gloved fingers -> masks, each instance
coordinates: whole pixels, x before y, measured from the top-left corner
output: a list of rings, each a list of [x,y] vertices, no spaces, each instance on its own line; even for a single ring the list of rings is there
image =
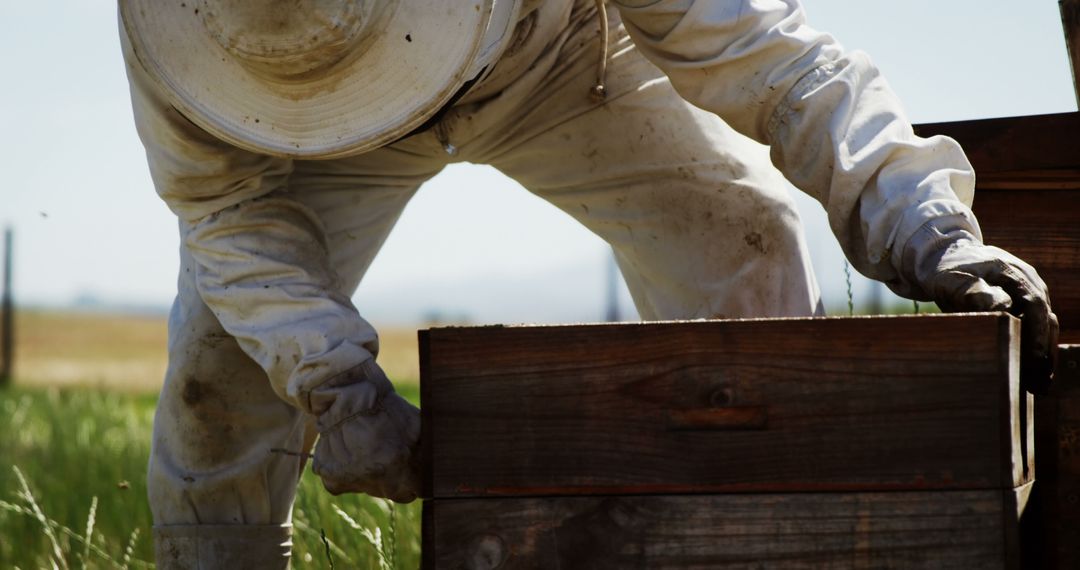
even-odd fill
[[[1048,393],[1054,370],[1059,325],[1057,317],[1053,314],[1046,296],[1037,294],[1029,289],[1029,284],[1022,283],[1016,286],[1016,296],[1019,300],[1014,313],[1021,318],[1021,382],[1025,390],[1037,394],[1044,394]]]
[[[352,433],[346,428],[330,434],[321,436],[314,455],[313,470],[321,479],[326,490],[334,495],[352,492],[361,492],[381,497],[386,496],[384,480],[388,473],[387,462],[395,462],[394,455],[400,455],[401,451],[385,444],[377,447],[357,445],[358,441],[365,438]]]
[[[421,423],[419,409],[395,393],[391,393],[384,400],[384,407],[391,416],[394,424],[400,432],[402,440],[408,447],[407,453],[396,462],[392,473],[388,473],[384,480],[397,483],[396,488],[382,495],[398,503],[406,503],[416,499],[420,493],[421,477],[420,446]]]
[[[328,475],[321,475],[324,488],[334,496],[346,493],[364,493],[372,496],[384,498],[401,503],[407,503],[417,498],[420,486],[419,472],[410,465],[416,462],[414,460],[397,461],[391,465],[371,465],[361,474],[341,474],[339,478]],[[410,458],[415,454],[409,453]]]
[[[398,465],[393,473],[388,473],[384,481],[391,483],[381,496],[399,503],[408,503],[418,498],[421,486],[418,449],[413,449],[408,460]]]
[[[1013,305],[1012,297],[1000,287],[994,286],[977,276],[965,271],[952,270],[938,274],[932,294],[936,302],[943,311],[950,312],[984,312],[1008,310]]]
[[[1002,289],[1009,294],[1013,301],[1010,312],[1022,319],[1022,335],[1027,340],[1026,353],[1042,356],[1050,355],[1052,345],[1056,345],[1057,321],[1051,310],[1046,286],[1031,266],[1014,259],[997,260],[998,269],[985,276],[986,280]]]
[[[359,458],[365,454],[365,446],[370,445],[371,435],[364,433],[353,433],[347,434],[341,429],[321,434],[316,444],[312,460],[312,471],[325,481],[330,480],[336,481],[346,477],[349,472],[349,466],[355,464]]]
[[[393,393],[384,398],[384,405],[386,410],[395,417],[395,423],[403,429],[407,441],[415,442],[419,440],[421,430],[420,413],[418,408],[397,394]]]
[[[1054,313],[1049,312],[1045,321],[1047,330],[1043,331],[1038,319],[1033,319],[1026,314],[1022,320],[1021,351],[1021,387],[1032,394],[1045,395],[1049,393],[1057,360],[1057,343],[1059,328],[1058,319]],[[1029,323],[1037,323],[1030,326],[1035,332],[1028,332]],[[1044,343],[1048,348],[1043,349]]]
[[[1021,319],[1021,382],[1029,392],[1038,392],[1047,390],[1052,373],[1058,333],[1057,319],[1051,310],[1047,286],[1033,267],[1006,251],[967,240],[956,240],[940,252],[931,270],[923,272],[923,288],[946,311],[972,310],[977,311],[1006,310]]]
[[[389,392],[380,402],[376,409],[357,414],[334,425],[332,429],[322,434],[316,447],[313,469],[322,480],[327,491],[335,495],[348,492],[360,492],[401,502],[408,502],[418,497],[420,486],[420,474],[418,457],[420,425],[419,410],[395,393]]]
[[[985,246],[986,250],[996,256],[995,260],[999,265],[1003,265],[1007,267],[1009,271],[1018,272],[1030,283],[1031,289],[1045,295],[1048,289],[1046,284],[1033,266],[1018,258],[1007,251],[991,246]]]
[[[995,261],[996,268],[985,276],[988,281],[1000,287],[1011,296],[1013,303],[1009,312],[1021,319],[1021,382],[1026,390],[1032,393],[1044,394],[1048,391],[1054,368],[1059,327],[1058,320],[1052,311],[1046,286],[1033,267],[1002,250],[991,248],[1001,255]]]
[[[1024,305],[1021,315],[1021,366],[1020,377],[1022,386],[1025,390],[1034,394],[1047,394],[1052,380],[1055,365],[1058,331],[1059,327],[1057,317],[1051,311],[1048,304],[1040,298]]]

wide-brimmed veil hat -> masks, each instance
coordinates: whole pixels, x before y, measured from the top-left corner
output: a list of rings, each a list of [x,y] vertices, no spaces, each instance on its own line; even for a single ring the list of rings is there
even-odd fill
[[[438,112],[464,85],[493,63],[514,25],[520,0],[120,0],[121,36],[140,64],[180,112],[206,131],[241,148],[279,156],[325,158],[354,154],[380,147],[409,134]]]

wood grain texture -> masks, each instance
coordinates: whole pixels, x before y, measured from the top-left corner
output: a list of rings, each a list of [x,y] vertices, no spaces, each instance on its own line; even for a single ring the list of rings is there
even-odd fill
[[[1038,477],[1023,531],[1028,568],[1068,570],[1080,568],[1080,464],[1080,346],[1062,346],[1059,355],[1059,361],[1054,383],[1048,395],[1038,397],[1036,403],[1036,448]]]
[[[1060,321],[1062,343],[1080,343],[1080,191],[1031,190],[1027,191],[991,190],[980,189],[977,193],[974,208],[984,235],[985,242],[1005,249],[1031,264],[1037,269],[1049,288],[1052,306]]]
[[[422,566],[427,569],[665,569],[718,568],[861,569],[910,568],[973,569],[1018,568],[1015,532],[1025,490],[968,491],[738,495],[585,497],[526,499],[437,499],[425,502],[423,535],[426,545]]]
[[[915,132],[922,137],[945,135],[957,140],[963,147],[979,178],[980,187],[987,187],[995,181],[1006,181],[1040,172],[1051,177],[1054,171],[1080,169],[1080,145],[1075,144],[1077,134],[1080,130],[1080,112],[915,125]]]
[[[824,491],[1014,488],[1032,477],[1029,398],[1019,395],[1017,372],[1017,320],[1002,314],[832,319],[789,319],[547,327],[492,327],[435,329],[421,332],[423,440],[425,447],[425,497]]]

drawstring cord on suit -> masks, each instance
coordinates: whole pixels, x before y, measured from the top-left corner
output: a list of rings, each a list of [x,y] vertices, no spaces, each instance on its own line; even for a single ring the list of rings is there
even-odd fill
[[[440,121],[434,124],[433,131],[438,141],[442,146],[447,155],[452,156],[456,156],[458,151],[457,147],[450,142],[448,129],[444,122]]]
[[[593,100],[598,102],[603,101],[606,97],[606,80],[607,58],[609,49],[608,38],[609,31],[605,0],[594,0],[598,10],[600,24],[601,46],[601,54],[597,74],[597,79],[596,84],[590,89],[590,95]]]

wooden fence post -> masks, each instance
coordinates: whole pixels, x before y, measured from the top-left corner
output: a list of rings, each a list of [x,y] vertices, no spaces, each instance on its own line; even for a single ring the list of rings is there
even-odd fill
[[[4,266],[2,299],[0,299],[0,337],[0,386],[8,385],[11,381],[13,366],[14,332],[13,303],[11,289],[13,266],[12,261],[13,239],[13,231],[9,226],[4,233]]]
[[[1078,104],[1080,104],[1080,0],[1058,0],[1065,34],[1066,45],[1069,55],[1074,83]]]

